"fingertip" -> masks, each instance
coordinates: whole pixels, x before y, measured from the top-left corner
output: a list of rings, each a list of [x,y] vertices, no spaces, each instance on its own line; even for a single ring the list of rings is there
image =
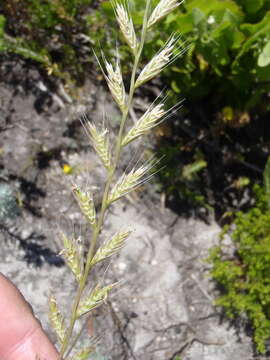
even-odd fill
[[[58,354],[55,348],[43,330],[38,320],[34,317],[32,309],[15,285],[0,273],[0,311],[1,315],[0,320],[0,359],[3,360],[54,360],[58,359]]]

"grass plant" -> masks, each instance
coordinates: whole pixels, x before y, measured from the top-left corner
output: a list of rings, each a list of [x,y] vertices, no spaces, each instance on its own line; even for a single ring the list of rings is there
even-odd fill
[[[156,7],[152,6],[151,0],[146,0],[143,22],[139,37],[136,32],[128,7],[128,3],[112,1],[116,18],[123,36],[130,49],[133,58],[133,66],[129,83],[129,90],[126,91],[122,75],[119,57],[115,65],[104,59],[104,66],[101,67],[112,96],[118,106],[122,116],[118,135],[113,145],[110,141],[109,131],[87,121],[83,123],[91,143],[102,163],[107,173],[107,178],[104,188],[101,210],[97,214],[92,193],[74,184],[73,191],[82,213],[86,218],[92,230],[92,239],[85,259],[83,260],[81,246],[74,240],[70,239],[63,233],[61,234],[64,248],[62,253],[78,284],[77,292],[73,300],[70,319],[64,319],[60,311],[54,296],[50,297],[50,320],[58,338],[60,353],[60,359],[68,359],[79,337],[74,331],[75,323],[105,301],[109,293],[117,284],[102,286],[99,282],[91,291],[87,290],[87,283],[94,266],[115,254],[124,246],[131,232],[128,230],[116,232],[107,242],[100,242],[104,220],[109,206],[129,193],[149,178],[149,171],[153,164],[151,161],[138,167],[133,168],[130,172],[124,173],[116,180],[116,173],[123,148],[133,141],[144,135],[178,107],[165,111],[165,105],[160,101],[160,97],[130,129],[125,129],[132,105],[135,90],[148,81],[159,74],[174,59],[182,53],[176,47],[178,37],[172,34],[167,43],[153,58],[147,65],[140,69],[140,62],[147,35],[153,26],[177,7],[181,2],[174,0],[161,0]],[[92,345],[73,355],[71,359],[76,360],[88,359],[93,351]]]

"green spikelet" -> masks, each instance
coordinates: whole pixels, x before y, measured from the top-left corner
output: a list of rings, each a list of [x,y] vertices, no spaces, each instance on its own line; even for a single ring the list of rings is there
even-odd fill
[[[65,328],[64,321],[63,317],[58,309],[57,303],[55,297],[53,296],[52,295],[49,299],[49,317],[52,327],[55,331],[57,335],[58,339],[61,345],[63,343],[65,334]]]
[[[96,214],[95,207],[92,195],[90,192],[85,192],[79,189],[77,185],[73,185],[73,193],[74,193],[79,205],[82,212],[88,220],[89,221],[91,225],[95,225],[96,221]]]
[[[127,43],[135,56],[137,52],[139,45],[135,32],[134,28],[133,21],[126,7],[122,4],[118,3],[115,0],[114,4],[116,16],[117,21],[120,27],[122,33]]]
[[[88,297],[81,301],[77,311],[77,317],[79,317],[87,313],[98,306],[102,304],[106,299],[111,289],[117,285],[117,283],[102,287],[101,289],[100,285],[97,285]]]
[[[73,241],[68,238],[64,233],[61,233],[61,237],[63,242],[64,248],[61,252],[60,255],[64,255],[63,256],[67,264],[76,278],[76,279],[79,283],[82,277],[82,271],[81,258],[80,253],[78,249],[78,243],[77,245],[73,239]]]
[[[143,135],[149,131],[158,124],[160,119],[165,115],[164,105],[162,104],[158,104],[158,105],[154,107],[149,109],[138,121],[130,130],[124,138],[121,145],[124,146],[131,142],[132,141]]]
[[[87,128],[88,135],[98,155],[106,169],[110,170],[111,164],[111,156],[109,146],[109,142],[108,131],[105,129],[101,132],[98,131],[95,125],[89,122],[86,125],[86,130]]]
[[[132,231],[127,231],[125,232],[119,232],[114,235],[111,240],[110,240],[105,244],[98,249],[93,259],[92,260],[91,264],[94,265],[103,260],[111,256],[120,251],[125,244],[126,239],[128,238],[131,232]]]
[[[119,199],[133,190],[141,183],[144,176],[147,172],[149,170],[149,166],[142,166],[137,169],[132,169],[128,174],[124,173],[119,179],[113,187],[110,192],[108,198],[108,203],[111,203]]]

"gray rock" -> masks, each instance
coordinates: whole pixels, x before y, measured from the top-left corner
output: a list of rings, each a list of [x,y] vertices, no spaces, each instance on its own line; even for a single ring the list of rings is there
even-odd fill
[[[111,295],[106,304],[93,312],[89,321],[93,334],[100,337],[98,359],[115,360],[172,360],[177,355],[186,360],[252,359],[252,347],[250,339],[241,330],[239,334],[226,321],[220,322],[219,314],[214,307],[215,289],[207,274],[209,266],[205,261],[209,248],[217,242],[220,229],[214,222],[208,225],[198,220],[179,217],[166,209],[162,210],[151,192],[151,196],[131,196],[113,206],[106,221],[101,238],[105,240],[118,230],[130,227],[135,230],[121,254],[98,268],[88,287],[93,287],[98,280],[105,284],[120,281],[120,285]],[[49,326],[47,318],[48,296],[53,291],[66,317],[70,315],[70,302],[76,290],[76,286],[68,269],[60,265],[57,254],[61,248],[57,235],[57,228],[62,228],[70,235],[74,230],[88,245],[91,234],[85,228],[85,220],[81,218],[76,202],[70,191],[73,181],[96,191],[95,202],[99,208],[105,175],[96,156],[84,148],[89,139],[81,135],[70,137],[66,135],[70,130],[70,121],[82,111],[91,110],[93,117],[105,106],[106,112],[115,113],[115,108],[103,91],[88,83],[89,91],[84,90],[84,94],[91,93],[92,99],[82,98],[84,103],[67,105],[59,110],[59,104],[49,107],[46,101],[42,102],[42,108],[38,114],[35,84],[39,76],[36,72],[33,87],[27,92],[22,85],[16,95],[12,86],[3,85],[0,89],[0,105],[4,118],[0,120],[5,127],[10,116],[11,127],[5,131],[0,143],[5,152],[2,162],[7,174],[11,174],[21,186],[19,190],[24,201],[22,214],[11,227],[2,227],[0,234],[0,271],[12,279],[33,307],[35,312],[54,342],[55,337]],[[40,169],[37,165],[37,156],[40,151],[47,154],[60,148],[60,161],[56,156],[49,159],[47,167]],[[72,176],[63,174],[62,163],[67,162],[74,171]],[[134,152],[127,149],[124,154],[125,168]],[[89,335],[86,331],[80,345],[89,344]]]

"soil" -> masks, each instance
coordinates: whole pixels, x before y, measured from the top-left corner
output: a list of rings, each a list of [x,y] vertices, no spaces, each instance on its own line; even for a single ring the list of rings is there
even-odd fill
[[[106,90],[93,79],[88,80],[83,89],[77,91],[77,100],[71,100],[62,87],[52,83],[36,67],[17,58],[5,58],[1,61],[0,76],[0,186],[6,185],[12,190],[14,199],[0,198],[0,207],[16,198],[16,206],[10,206],[1,219],[0,242],[1,240],[0,270],[15,282],[31,305],[54,342],[55,337],[47,322],[47,300],[50,293],[54,292],[64,312],[68,317],[71,295],[75,292],[76,284],[60,256],[61,244],[58,235],[60,229],[81,238],[87,246],[90,235],[71,192],[73,182],[94,190],[97,208],[100,203],[105,174],[83,130],[79,120],[82,113],[87,113],[90,119],[101,122],[103,112],[115,120],[108,120],[112,137],[117,128],[119,115]],[[88,345],[93,337],[99,339],[96,358],[110,360],[170,360],[179,358],[187,360],[223,360],[254,359],[252,344],[241,323],[237,328],[223,319],[222,314],[213,305],[216,292],[214,285],[207,275],[210,266],[205,262],[210,247],[217,243],[220,229],[213,219],[208,224],[192,216],[188,217],[177,214],[164,206],[152,183],[123,200],[118,202],[110,209],[101,238],[106,239],[116,231],[126,226],[133,228],[134,232],[121,254],[96,270],[95,277],[88,283],[91,288],[97,283],[121,282],[105,305],[95,310],[88,319],[87,327],[81,342]],[[140,156],[134,147],[125,152],[119,173]]]

